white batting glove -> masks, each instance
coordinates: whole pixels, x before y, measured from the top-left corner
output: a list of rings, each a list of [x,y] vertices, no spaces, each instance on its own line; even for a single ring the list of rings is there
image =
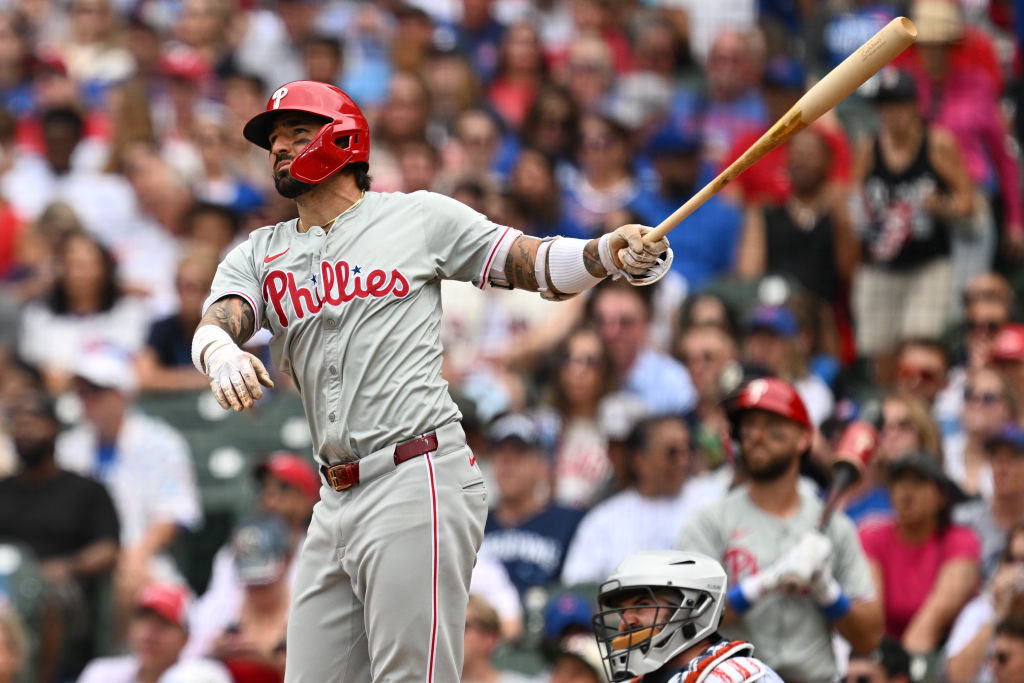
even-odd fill
[[[271,388],[275,385],[263,363],[254,355],[243,350],[235,344],[225,332],[216,326],[204,325],[197,330],[193,343],[193,361],[209,378],[211,390],[221,407],[239,412],[252,406],[263,394],[261,385]]]
[[[673,259],[673,253],[666,237],[656,242],[646,242],[642,237],[652,230],[648,227],[634,224],[630,224],[621,227],[610,233],[603,235],[599,241],[599,253],[605,270],[614,278],[625,277],[632,285],[649,285],[661,279],[668,271]]]
[[[796,591],[810,586],[815,575],[829,568],[829,563],[832,552],[832,544],[829,538],[820,532],[809,530],[804,533],[793,548],[780,560],[786,564],[782,570],[782,581],[785,588]]]

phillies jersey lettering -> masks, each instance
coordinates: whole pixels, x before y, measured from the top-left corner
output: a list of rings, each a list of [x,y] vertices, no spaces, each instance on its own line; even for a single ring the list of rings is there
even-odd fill
[[[399,270],[394,269],[388,274],[382,269],[374,269],[365,274],[365,280],[360,274],[361,266],[352,267],[344,259],[332,264],[327,261],[321,261],[319,282],[314,274],[310,279],[315,288],[304,285],[300,287],[296,283],[294,273],[276,269],[269,272],[262,283],[263,299],[272,306],[282,327],[288,327],[288,320],[282,303],[285,295],[290,297],[293,311],[300,320],[308,313],[318,314],[325,303],[332,306],[346,303],[356,298],[382,298],[390,294],[402,299],[409,293],[409,282]]]
[[[247,300],[256,312],[257,324],[272,332],[271,356],[278,369],[292,377],[300,392],[319,461],[326,463],[354,460],[377,449],[457,420],[460,416],[441,375],[440,280],[449,279],[485,283],[486,272],[503,240],[511,240],[522,233],[493,223],[480,214],[449,197],[427,192],[409,194],[368,192],[357,206],[338,217],[328,231],[317,225],[299,233],[296,219],[256,230],[224,259],[217,272],[207,306],[223,296],[236,295]]]

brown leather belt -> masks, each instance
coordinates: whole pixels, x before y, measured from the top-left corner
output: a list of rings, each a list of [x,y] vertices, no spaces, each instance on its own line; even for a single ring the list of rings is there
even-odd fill
[[[331,466],[321,466],[320,470],[329,486],[340,492],[352,487],[360,482],[359,467],[359,461],[339,464]],[[396,466],[406,461],[438,449],[438,440],[435,432],[430,432],[416,437],[395,446],[393,459]]]

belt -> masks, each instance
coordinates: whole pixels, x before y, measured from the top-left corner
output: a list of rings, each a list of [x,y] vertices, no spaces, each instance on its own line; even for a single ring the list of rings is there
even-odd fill
[[[438,439],[435,431],[415,437],[395,446],[393,460],[395,466],[414,458],[438,449]],[[359,461],[339,464],[331,466],[321,466],[320,470],[329,486],[340,492],[360,483]]]

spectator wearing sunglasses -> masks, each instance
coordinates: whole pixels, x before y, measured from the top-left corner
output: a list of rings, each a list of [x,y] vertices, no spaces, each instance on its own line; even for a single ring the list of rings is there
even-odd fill
[[[910,337],[902,340],[897,351],[897,370],[896,385],[897,389],[913,394],[926,403],[943,434],[949,434],[956,430],[962,408],[962,401],[958,391],[950,387],[949,377],[950,359],[945,345],[937,339],[926,337]]]
[[[844,683],[910,683],[910,657],[898,642],[884,637],[879,647],[874,653],[864,655],[852,654],[849,663]]]
[[[1014,309],[1014,297],[1013,290],[1002,276],[996,273],[984,273],[974,277],[968,284],[963,294],[964,319],[962,324],[952,331],[955,362],[963,365],[968,368],[985,365],[989,360],[993,341],[1000,330],[1012,320]]]
[[[944,466],[948,474],[968,496],[981,496],[987,498],[992,496],[992,477],[985,451],[985,442],[997,434],[1004,424],[1018,420],[1020,413],[1019,399],[1006,376],[993,367],[981,367],[968,370],[963,390],[963,410],[959,431],[946,437],[943,442]]]
[[[1018,523],[1009,531],[1007,542],[994,575],[982,592],[968,603],[958,615],[945,646],[947,677],[951,683],[991,683],[995,680],[991,666],[996,625],[1024,609],[1024,523]]]

